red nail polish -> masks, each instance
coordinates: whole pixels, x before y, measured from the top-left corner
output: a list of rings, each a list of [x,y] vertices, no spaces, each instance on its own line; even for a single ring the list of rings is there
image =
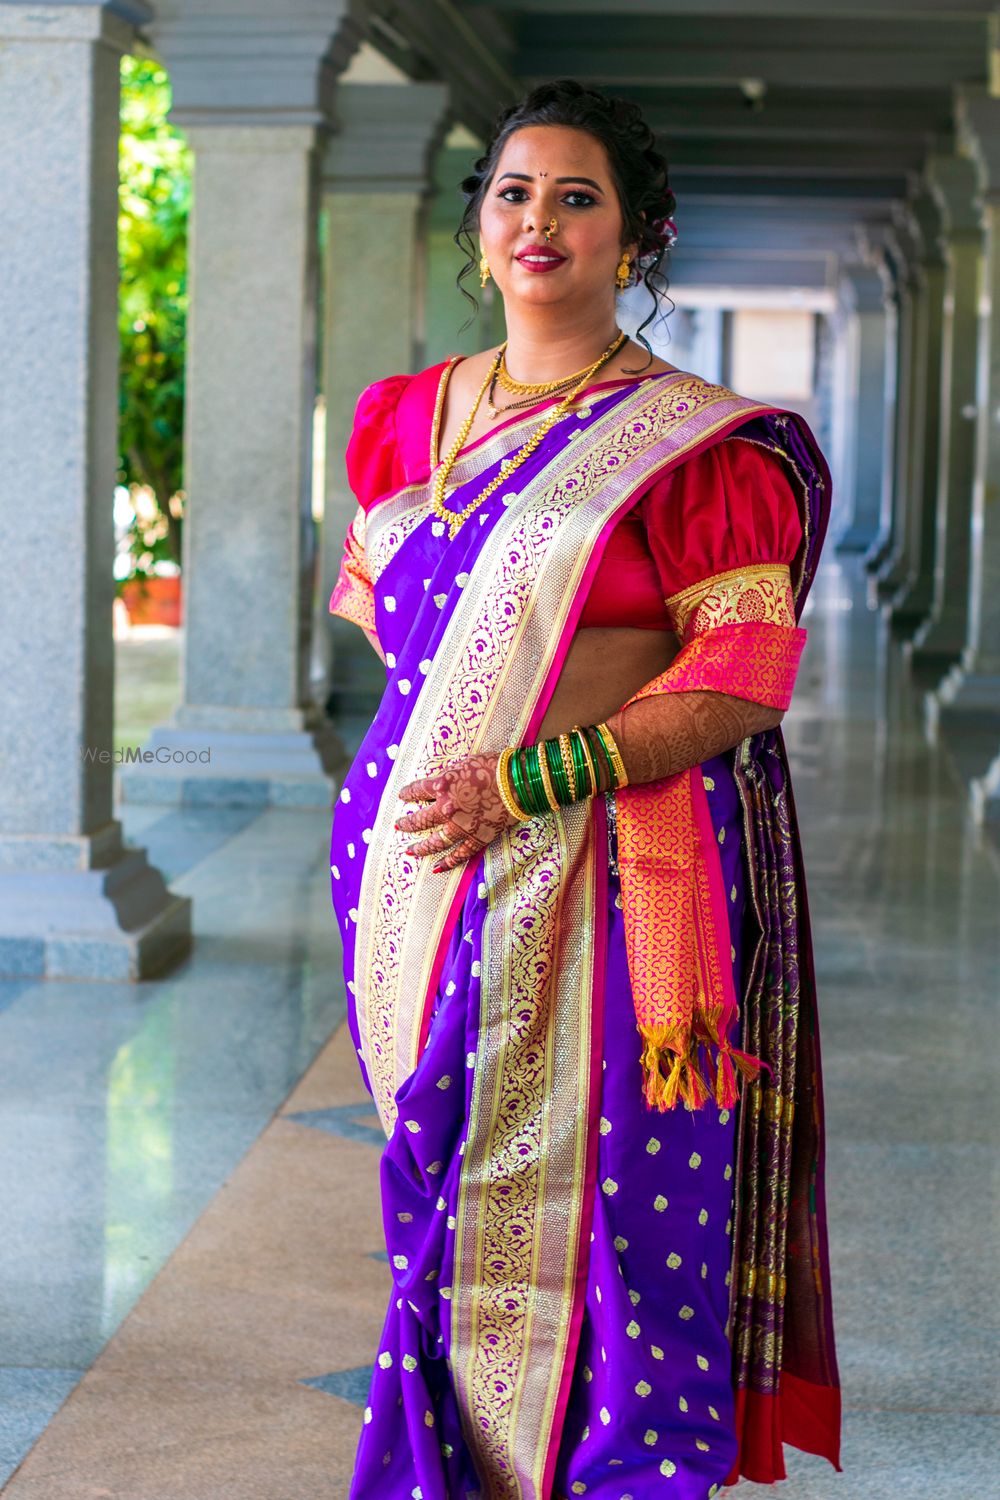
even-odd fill
[[[436,865],[432,867],[432,872],[438,873],[443,872],[444,866],[440,865]]]

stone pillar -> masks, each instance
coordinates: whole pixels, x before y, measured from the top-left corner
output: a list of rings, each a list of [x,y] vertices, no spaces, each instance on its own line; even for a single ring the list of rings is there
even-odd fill
[[[1000,98],[961,90],[958,116],[961,130],[974,153],[980,173],[983,208],[984,253],[983,264],[983,305],[988,309],[979,325],[977,420],[968,632],[961,659],[927,702],[929,731],[933,734],[940,729],[994,733],[1000,743]]]
[[[294,6],[278,20],[190,15],[160,24],[155,37],[171,73],[174,97],[171,119],[187,131],[195,162],[189,270],[190,292],[186,387],[185,475],[188,504],[184,538],[185,611],[182,700],[171,722],[154,730],[151,749],[211,751],[207,766],[145,767],[122,778],[124,794],[132,800],[329,807],[342,749],[309,693],[309,661],[316,555],[311,503],[313,415],[316,395],[319,166],[336,72],[346,64],[359,39],[352,22],[336,30],[337,5],[330,6],[330,23]]]
[[[5,248],[0,286],[0,549],[4,571],[0,602],[0,975],[129,980],[144,978],[178,960],[190,947],[190,900],[172,895],[142,849],[123,846],[121,824],[112,817],[113,731],[113,502],[117,448],[117,172],[120,57],[150,12],[139,2],[63,4],[0,4],[0,214]]]
[[[899,370],[900,407],[906,406],[896,430],[901,447],[897,452],[895,483],[893,543],[877,574],[877,597],[886,602],[894,601],[909,582],[915,569],[915,542],[928,467],[936,471],[937,447],[936,393],[940,372],[940,334],[943,306],[943,260],[934,234],[929,194],[922,191],[897,209],[895,233],[905,263],[909,308],[908,347],[899,346],[907,365]]]
[[[920,418],[915,424],[912,435],[917,451],[907,501],[906,537],[898,571],[904,579],[889,608],[894,625],[912,627],[929,614],[933,600],[937,526],[941,425],[941,405],[946,274],[941,207],[926,184],[910,203],[921,249],[923,317],[922,342],[914,375],[920,386],[919,406]],[[888,589],[892,578],[891,574],[884,581]]]
[[[481,289],[477,269],[473,268],[463,283],[479,304],[477,313],[455,285],[465,257],[454,242],[464,205],[458,184],[472,171],[476,160],[483,154],[484,146],[463,125],[452,126],[442,149],[437,152],[433,167],[433,186],[429,202],[427,268],[427,341],[424,353],[425,364],[433,364],[454,353],[471,354],[500,341],[505,337],[504,304],[492,279]]]
[[[887,471],[884,477],[879,534],[865,559],[867,569],[877,576],[891,559],[902,529],[910,451],[909,443],[911,402],[914,385],[912,374],[915,337],[917,279],[914,250],[910,242],[894,229],[883,234],[883,274],[891,275],[895,308],[894,362],[891,378],[893,392],[892,423],[887,444]]]
[[[426,263],[426,217],[432,160],[448,126],[449,94],[444,84],[425,82],[404,84],[346,83],[337,89],[335,110],[339,128],[326,145],[322,165],[322,183],[327,224],[323,345],[323,385],[326,401],[326,473],[319,590],[316,602],[318,673],[330,694],[328,707],[342,710],[351,691],[369,696],[384,687],[384,667],[356,627],[328,613],[328,603],[340,566],[344,537],[357,504],[348,487],[344,459],[358,396],[369,382],[395,373],[414,373],[423,364]]]
[[[942,207],[947,275],[946,310],[942,368],[940,464],[936,511],[937,531],[932,611],[912,643],[910,654],[914,664],[943,669],[958,659],[967,637],[972,503],[975,475],[976,358],[982,229],[976,170],[972,161],[961,157],[932,157],[928,180]]]
[[[850,510],[836,544],[838,552],[863,552],[871,546],[878,534],[882,496],[882,484],[887,434],[886,415],[887,314],[883,278],[873,266],[859,264],[845,267],[845,288],[851,309],[846,330],[850,351],[846,439],[844,445],[844,479],[850,499]]]

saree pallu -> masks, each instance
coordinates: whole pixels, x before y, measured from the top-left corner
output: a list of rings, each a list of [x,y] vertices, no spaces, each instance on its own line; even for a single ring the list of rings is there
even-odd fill
[[[825,468],[796,419],[674,371],[573,412],[452,538],[430,511],[426,483],[384,497],[367,514],[366,556],[388,677],[381,705],[340,792],[331,845],[332,893],[343,939],[352,1036],[389,1140],[382,1162],[383,1218],[395,1285],[365,1415],[352,1496],[388,1497],[639,1495],[665,1484],[688,1500],[714,1493],[729,1473],[781,1477],[781,1438],[836,1458],[836,1387],[822,1195],[822,1105],[801,876],[781,735],[760,736],[703,771],[715,831],[728,829],[729,963],[743,1003],[739,1038],[770,1070],[735,1108],[650,1113],[642,1103],[616,855],[613,793],[510,828],[469,864],[436,876],[393,829],[400,786],[462,756],[532,739],[544,713],[603,543],[617,517],[654,476],[735,430],[783,454],[801,481],[805,540],[794,579],[800,608],[823,536]],[[449,506],[457,511],[489,481],[524,438],[516,421],[458,459]]]

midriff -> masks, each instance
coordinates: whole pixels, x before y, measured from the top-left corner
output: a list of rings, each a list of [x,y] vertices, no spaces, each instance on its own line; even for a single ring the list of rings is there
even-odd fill
[[[572,639],[551,699],[539,729],[537,739],[548,738],[570,729],[576,724],[586,725],[601,721],[619,710],[632,694],[667,668],[680,646],[673,632],[631,627],[579,627]]]

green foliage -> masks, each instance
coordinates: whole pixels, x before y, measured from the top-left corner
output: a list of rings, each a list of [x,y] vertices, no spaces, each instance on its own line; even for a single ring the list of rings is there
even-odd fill
[[[148,505],[138,507],[130,541],[135,571],[148,574],[157,560],[181,561],[184,359],[187,306],[187,229],[191,190],[191,154],[180,132],[165,122],[170,103],[170,82],[164,69],[152,59],[129,55],[122,58],[118,237],[120,272],[119,311],[120,357],[119,410],[119,484],[148,487],[155,505],[155,519],[150,523]]]

